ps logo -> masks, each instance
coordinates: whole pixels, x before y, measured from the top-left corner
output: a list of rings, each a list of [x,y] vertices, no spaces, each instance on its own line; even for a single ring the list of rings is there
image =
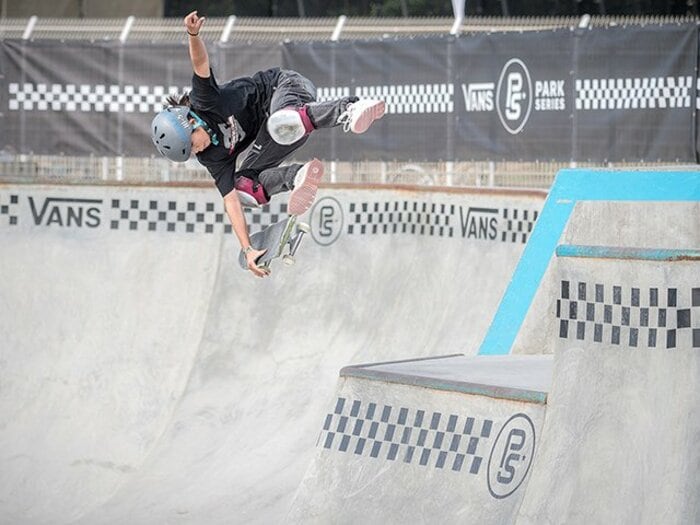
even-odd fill
[[[533,423],[527,415],[521,413],[513,416],[505,423],[498,435],[492,449],[488,467],[488,487],[491,494],[494,498],[501,499],[508,497],[516,491],[523,482],[529,470],[533,458],[535,446],[535,431]]]
[[[310,219],[312,236],[318,244],[326,246],[335,242],[341,234],[343,227],[343,214],[341,205],[337,200],[331,197],[325,197],[316,202],[311,211]]]
[[[497,101],[497,111],[502,124],[509,133],[516,134],[522,131],[529,117],[532,106],[532,83],[528,69],[522,61],[516,58],[507,62],[502,71],[498,82],[496,95]]]

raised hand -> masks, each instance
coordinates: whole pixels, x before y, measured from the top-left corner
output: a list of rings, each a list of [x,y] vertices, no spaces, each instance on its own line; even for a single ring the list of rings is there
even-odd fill
[[[205,20],[205,17],[199,17],[196,10],[188,14],[184,19],[184,23],[187,31],[189,35],[194,36],[198,35]]]

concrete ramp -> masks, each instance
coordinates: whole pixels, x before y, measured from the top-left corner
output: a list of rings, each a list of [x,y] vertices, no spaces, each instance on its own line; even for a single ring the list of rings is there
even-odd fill
[[[307,218],[313,228],[293,268],[277,268],[270,279],[259,281],[237,268],[237,244],[226,223],[221,203],[211,188],[152,188],[0,185],[0,434],[0,524],[107,523],[283,523],[293,496],[313,455],[317,430],[334,390],[338,371],[347,364],[459,353],[475,353],[534,224],[545,195],[536,192],[418,191],[411,189],[325,189]],[[248,217],[254,231],[282,217],[287,210],[280,201]]]
[[[317,454],[301,485],[289,517],[292,523],[483,523],[488,524],[513,523],[525,490],[520,490],[527,476],[544,420],[544,403],[551,378],[551,357],[480,358],[452,357],[344,368],[336,394],[318,438]]]
[[[456,356],[345,368],[318,435],[317,452],[301,484],[286,523],[465,523],[496,524],[589,523],[694,524],[700,520],[700,453],[696,447],[700,432],[700,352],[688,348],[671,352],[603,346],[598,348],[566,348],[551,356],[472,357]]]
[[[700,435],[700,228],[700,172],[629,172],[580,170],[562,172],[558,177],[476,358],[453,357],[437,360],[368,365],[344,369],[320,432],[316,455],[296,497],[290,519],[294,523],[406,523],[636,523],[697,524],[700,520],[700,455],[695,446]],[[512,372],[528,354],[555,354],[552,379],[535,389],[547,403],[536,406],[527,403],[539,398],[527,384],[536,377],[536,368]],[[460,448],[464,436],[454,434],[463,413],[474,413],[497,429],[495,442],[490,432],[482,432],[466,451]],[[472,477],[456,475],[453,454],[470,459]],[[429,408],[432,423],[424,428],[410,421],[421,405]],[[514,392],[532,425],[513,425],[525,420],[508,396]],[[485,475],[480,469],[486,457],[481,446],[491,449]],[[478,370],[488,364],[491,373],[484,377]],[[414,464],[416,450],[421,460]]]
[[[700,451],[697,446],[700,436],[700,350],[687,348],[668,351],[603,346],[598,348],[567,348],[558,352],[555,359],[554,380],[548,397],[545,423],[522,506],[518,514],[517,524],[565,523],[570,524],[615,523],[656,524],[660,523],[693,524],[700,522]]]
[[[0,523],[68,523],[104,501],[144,464],[168,426],[185,387],[200,344],[217,271],[221,239],[216,237],[167,239],[156,235],[147,242],[137,242],[128,228],[103,231],[97,211],[115,204],[101,192],[83,188],[55,187],[5,190],[1,194],[3,208],[0,310]],[[157,192],[120,191],[119,202],[128,208],[133,198],[155,198]],[[177,261],[180,271],[172,272],[173,261]]]

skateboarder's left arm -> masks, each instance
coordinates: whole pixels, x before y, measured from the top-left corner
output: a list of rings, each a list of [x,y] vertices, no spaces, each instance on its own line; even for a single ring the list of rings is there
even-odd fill
[[[235,189],[224,196],[224,206],[233,228],[233,230],[240,243],[242,251],[251,245],[246,220],[242,205]],[[246,254],[249,269],[258,277],[263,277],[269,274],[267,271],[258,267],[255,261],[265,252],[253,249]]]
[[[205,17],[199,17],[196,10],[185,16],[184,22],[188,36],[189,52],[192,64],[193,70],[199,77],[208,78],[210,73],[209,57],[204,42],[199,36]]]

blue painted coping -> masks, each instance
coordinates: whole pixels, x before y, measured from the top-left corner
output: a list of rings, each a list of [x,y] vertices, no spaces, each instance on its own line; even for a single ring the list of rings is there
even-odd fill
[[[661,261],[671,262],[678,261],[700,260],[700,250],[686,249],[653,249],[579,245],[559,245],[556,249],[556,256],[561,257],[592,258],[613,259],[638,260]]]
[[[505,355],[509,354],[542,279],[576,203],[584,201],[684,201],[695,202],[700,201],[700,171],[669,171],[566,169],[559,172],[546,200],[545,204],[492,322],[479,350],[479,355]]]

